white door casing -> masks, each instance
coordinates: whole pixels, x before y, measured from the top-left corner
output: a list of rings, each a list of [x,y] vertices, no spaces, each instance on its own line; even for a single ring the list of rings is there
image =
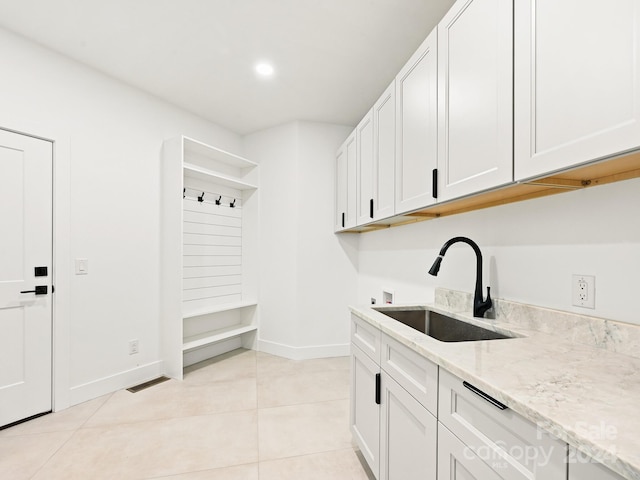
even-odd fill
[[[53,154],[52,143],[27,136],[0,130],[0,224],[2,229],[0,255],[0,426],[52,410],[52,227],[52,170]],[[34,290],[36,286],[47,287],[47,294],[39,295],[20,292]],[[34,267],[48,267],[47,276],[36,277]]]

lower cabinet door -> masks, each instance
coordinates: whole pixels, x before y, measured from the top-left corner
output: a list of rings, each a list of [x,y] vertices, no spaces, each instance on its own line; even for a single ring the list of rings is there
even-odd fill
[[[614,472],[587,455],[577,451],[574,447],[570,447],[569,451],[568,466],[568,480],[623,480],[623,477]]]
[[[436,458],[437,444],[437,420],[429,411],[395,381],[383,370],[381,374],[381,418],[380,473],[379,480],[435,480],[437,472]]]
[[[438,480],[503,480],[509,477],[503,477],[481,460],[470,448],[465,445],[446,428],[442,424],[438,424]]]
[[[378,387],[379,366],[357,346],[351,344],[352,353],[351,358],[350,426],[352,434],[363,456],[376,478],[378,478],[379,459],[380,417],[380,406],[376,402]]]

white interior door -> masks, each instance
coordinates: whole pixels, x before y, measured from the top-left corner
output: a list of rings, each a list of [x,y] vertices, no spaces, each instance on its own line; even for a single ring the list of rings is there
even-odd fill
[[[51,299],[52,257],[52,146],[50,142],[18,134],[0,130],[0,358],[0,427],[51,410],[52,406],[52,303]],[[47,267],[46,276],[41,269],[36,273],[36,267]]]

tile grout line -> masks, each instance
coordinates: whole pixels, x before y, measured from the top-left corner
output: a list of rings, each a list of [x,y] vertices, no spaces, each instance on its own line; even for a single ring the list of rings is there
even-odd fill
[[[114,392],[111,392],[102,404],[77,427],[73,429],[71,435],[63,442],[61,444],[42,464],[34,473],[30,478],[30,480],[36,477],[44,468],[60,451],[77,433],[86,423],[89,419],[93,417],[106,403],[109,399],[113,396]],[[59,432],[49,432],[52,433],[61,433]]]

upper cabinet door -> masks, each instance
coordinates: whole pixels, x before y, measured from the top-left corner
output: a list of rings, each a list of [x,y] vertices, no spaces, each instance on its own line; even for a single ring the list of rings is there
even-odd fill
[[[335,172],[335,220],[334,231],[340,231],[344,228],[344,224],[346,212],[347,200],[347,170],[346,155],[344,145],[341,146],[336,155]]]
[[[522,180],[637,148],[640,144],[640,3],[636,0],[516,0],[515,6],[515,180]]]
[[[356,158],[356,130],[347,139],[340,148],[337,153],[336,159],[335,182],[335,223],[334,228],[336,232],[355,226],[356,214],[356,175],[357,171]]]
[[[458,0],[438,25],[438,133],[438,200],[447,200],[512,182],[513,178],[512,129],[513,105],[513,0]]]
[[[427,38],[402,69],[396,78],[396,200],[395,204],[396,214],[403,213],[433,204],[435,200],[432,194],[432,173],[437,163],[437,34],[435,29]]]
[[[351,228],[356,226],[356,213],[357,191],[357,149],[356,132],[354,131],[348,138],[345,143],[346,169],[347,173],[346,186],[347,193],[346,200],[347,198],[345,217],[345,228]]]
[[[386,218],[394,215],[395,211],[394,205],[395,179],[395,170],[396,110],[395,81],[393,81],[375,104],[373,108],[374,138],[374,151],[373,192],[374,204],[373,208],[374,220]]]
[[[356,131],[357,146],[356,150],[357,154],[357,180],[356,225],[362,225],[373,221],[373,212],[372,207],[374,200],[374,131],[373,112],[371,109],[357,126]]]

